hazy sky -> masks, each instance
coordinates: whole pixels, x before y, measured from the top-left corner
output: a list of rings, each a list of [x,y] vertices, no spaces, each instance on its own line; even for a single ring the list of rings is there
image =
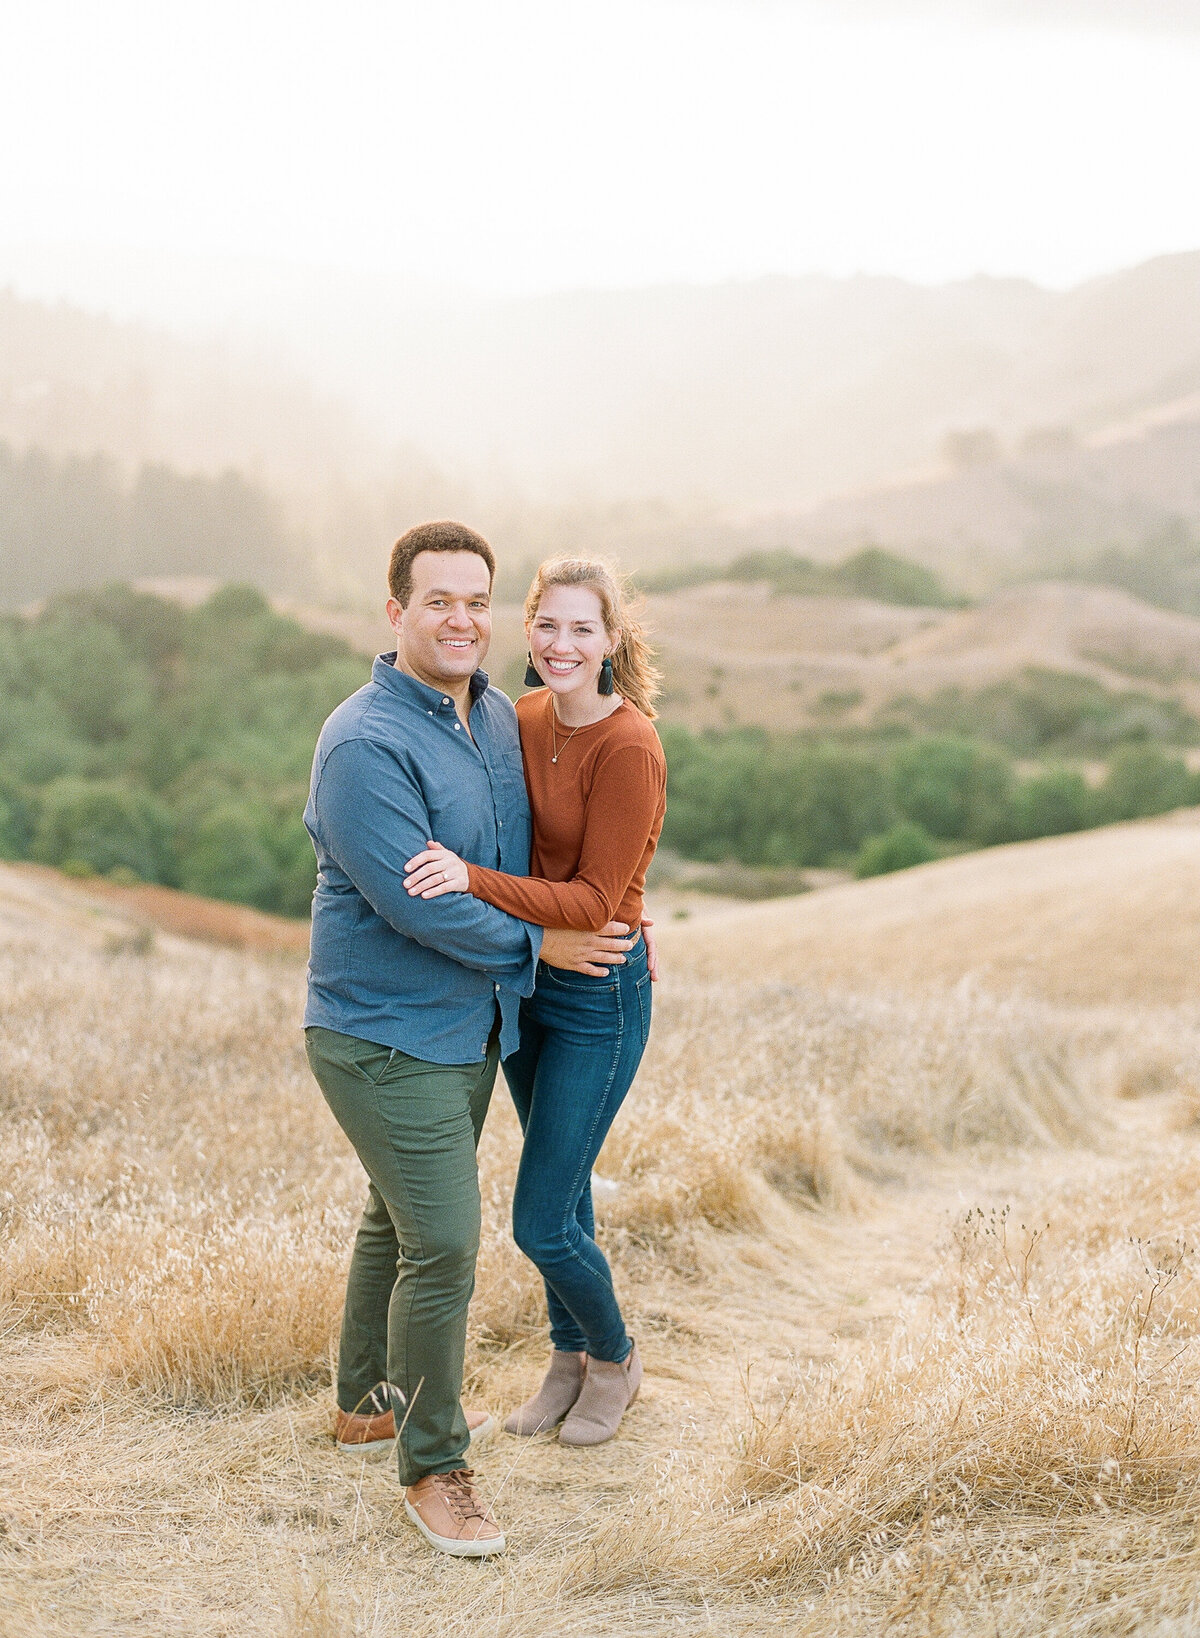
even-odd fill
[[[339,5],[270,0],[9,2],[0,72],[0,281],[15,274],[86,296],[87,259],[45,250],[62,245],[158,255],[267,259],[375,271],[508,291],[811,271],[885,271],[935,281],[988,270],[1064,284],[1166,251],[1200,247],[1200,0],[556,0],[343,0]]]

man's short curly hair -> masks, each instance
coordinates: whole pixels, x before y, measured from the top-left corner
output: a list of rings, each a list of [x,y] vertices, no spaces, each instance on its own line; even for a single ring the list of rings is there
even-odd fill
[[[496,563],[492,548],[483,536],[462,523],[447,519],[423,523],[407,530],[395,543],[392,549],[388,572],[388,584],[391,595],[402,606],[406,607],[412,592],[412,562],[420,552],[473,552],[488,566],[490,581],[494,581]]]

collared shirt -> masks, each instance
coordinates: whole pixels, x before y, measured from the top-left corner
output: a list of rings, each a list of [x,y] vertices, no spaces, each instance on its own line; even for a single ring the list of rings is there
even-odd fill
[[[331,713],[319,736],[304,821],[317,851],[318,879],[314,901],[305,1026],[321,1026],[438,1063],[468,1063],[484,1057],[499,1002],[502,1054],[516,1049],[518,997],[532,993],[543,930],[460,892],[425,901],[405,891],[404,864],[433,838],[472,862],[514,874],[529,872],[531,825],[514,707],[480,670],[471,678],[468,734],[450,698],[394,667],[394,654],[375,659],[370,681]]]

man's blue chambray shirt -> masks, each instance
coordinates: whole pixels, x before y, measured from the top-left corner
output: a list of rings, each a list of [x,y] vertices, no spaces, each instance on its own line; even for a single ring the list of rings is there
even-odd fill
[[[304,1023],[364,1039],[434,1063],[466,1063],[483,1059],[499,1001],[502,1021],[501,1050],[504,1055],[516,1048],[518,997],[531,994],[543,931],[461,892],[426,901],[405,892],[404,864],[433,838],[473,863],[527,875],[530,860],[531,822],[514,707],[480,670],[471,680],[470,734],[463,728],[450,698],[394,667],[394,654],[375,659],[370,681],[332,712],[319,735],[304,822],[314,843],[318,867]]]

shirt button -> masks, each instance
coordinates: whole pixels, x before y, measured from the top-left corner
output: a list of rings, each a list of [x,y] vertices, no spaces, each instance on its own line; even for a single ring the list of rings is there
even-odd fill
[[[461,731],[461,724],[457,723],[454,726],[456,731]]]
[[[451,704],[451,701],[449,697],[443,697],[442,704],[447,705]]]
[[[497,821],[499,829],[503,827],[503,820],[501,819]]]

